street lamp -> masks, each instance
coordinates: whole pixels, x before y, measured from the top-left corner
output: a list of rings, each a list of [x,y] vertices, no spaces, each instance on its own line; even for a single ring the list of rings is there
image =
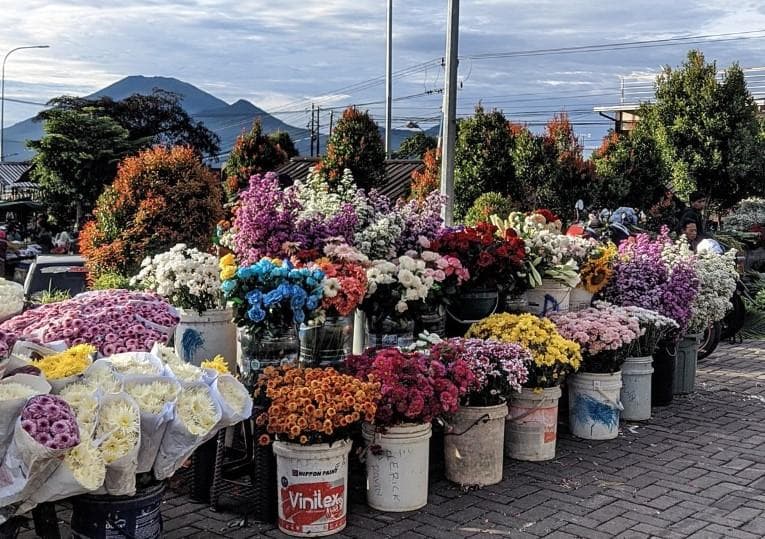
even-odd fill
[[[0,77],[0,162],[2,162],[4,154],[3,152],[4,146],[3,144],[4,140],[4,115],[5,95],[4,91],[5,83],[5,65],[8,58],[15,51],[26,49],[42,49],[49,48],[49,45],[36,45],[34,46],[23,46],[12,49],[4,56],[2,64],[2,73]]]

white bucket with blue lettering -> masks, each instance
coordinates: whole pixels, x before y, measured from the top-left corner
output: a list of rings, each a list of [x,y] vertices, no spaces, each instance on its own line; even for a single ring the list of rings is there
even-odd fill
[[[429,441],[432,435],[431,424],[405,424],[387,427],[384,432],[377,430],[374,425],[363,423],[362,432],[366,447],[367,493],[367,502],[369,506],[380,511],[395,512],[414,511],[427,505],[429,464]]]
[[[202,360],[212,359],[217,355],[221,355],[225,360],[232,374],[236,374],[237,344],[237,336],[236,327],[233,322],[233,313],[231,308],[223,309],[208,310],[200,314],[194,310],[178,309],[180,320],[175,330],[174,339],[174,348],[179,358],[186,362],[199,366]]]
[[[620,400],[620,392],[622,385],[621,371],[610,374],[580,372],[568,378],[569,400],[569,427],[573,435],[583,439],[598,440],[615,439],[618,435],[620,416],[623,406]]]
[[[572,288],[557,281],[552,279],[542,279],[541,285],[526,291],[524,294],[527,301],[527,312],[541,316],[544,316],[553,312],[567,312],[569,309]]]

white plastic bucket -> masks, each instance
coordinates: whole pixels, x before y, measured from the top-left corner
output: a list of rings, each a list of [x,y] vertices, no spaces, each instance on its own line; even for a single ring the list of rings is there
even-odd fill
[[[236,374],[237,344],[236,327],[232,320],[232,309],[208,310],[201,314],[192,310],[178,309],[180,320],[175,330],[174,343],[175,352],[182,360],[199,366],[202,361],[220,355],[225,359],[232,374]]]
[[[461,407],[448,424],[450,428],[445,434],[444,441],[445,475],[447,479],[463,486],[486,486],[501,482],[503,475],[503,456],[505,429],[505,419],[508,414],[508,406],[504,403],[499,405],[483,407]]]
[[[569,377],[569,424],[572,434],[580,438],[594,440],[604,440],[617,438],[620,417],[620,413],[623,408],[619,398],[622,385],[621,372],[610,374],[580,372]]]
[[[572,288],[551,279],[542,279],[542,283],[539,287],[528,290],[524,293],[528,304],[526,308],[528,312],[534,314],[542,316],[552,312],[564,312],[569,310],[571,292]]]
[[[510,398],[509,411],[505,427],[505,455],[516,460],[529,461],[543,461],[555,458],[557,434],[558,405],[561,394],[560,387],[555,386],[536,392],[532,389],[525,388],[519,393],[513,393]]]
[[[405,424],[386,428],[385,433],[377,431],[373,425],[364,422],[362,432],[366,444],[367,500],[369,506],[380,511],[395,512],[414,511],[427,505],[429,461],[429,441],[432,435],[431,424]]]
[[[643,421],[651,418],[651,376],[654,370],[652,365],[653,361],[652,355],[643,357],[628,357],[621,368],[622,378],[621,400],[623,407],[621,417],[626,420],[633,421]]]
[[[346,527],[348,467],[348,455],[352,446],[350,440],[341,440],[330,445],[326,444],[303,445],[292,443],[275,441],[273,447],[277,459],[278,526],[280,530],[288,535],[301,537],[333,535]]]
[[[569,311],[577,311],[589,308],[592,302],[593,294],[589,292],[585,289],[580,287],[576,287],[571,289],[569,301]]]

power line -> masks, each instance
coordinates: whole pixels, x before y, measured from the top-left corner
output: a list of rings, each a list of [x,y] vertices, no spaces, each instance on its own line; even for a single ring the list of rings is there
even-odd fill
[[[33,105],[47,107],[48,105],[47,103],[43,103],[26,100],[19,99],[7,97],[5,97],[5,101],[23,104]]]

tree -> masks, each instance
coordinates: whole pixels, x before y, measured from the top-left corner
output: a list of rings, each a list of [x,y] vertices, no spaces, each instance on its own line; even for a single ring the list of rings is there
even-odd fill
[[[630,133],[621,135],[611,132],[591,157],[598,178],[596,195],[587,202],[595,202],[601,207],[615,208],[621,206],[635,207],[646,211],[654,205],[666,190],[670,177],[669,169],[666,165],[657,141],[647,129],[646,124],[640,123]]]
[[[114,183],[100,196],[94,212],[95,220],[88,222],[81,233],[80,247],[91,275],[95,279],[108,271],[130,276],[136,272],[144,258],[165,251],[180,242],[204,250],[209,249],[216,224],[223,217],[221,188],[217,176],[204,165],[195,151],[187,147],[167,147],[157,146],[127,158],[121,163]]]
[[[726,208],[762,188],[763,153],[762,132],[755,103],[747,89],[741,68],[736,63],[727,69],[719,81],[716,63],[707,63],[701,51],[691,50],[680,68],[674,70],[668,67],[657,79],[656,102],[643,106],[639,112],[641,119],[654,132],[665,159],[671,169],[672,182],[677,192],[684,194],[697,190],[705,194],[715,205]]]
[[[399,159],[422,159],[427,151],[436,148],[438,142],[436,137],[430,136],[420,131],[409,136],[401,142],[398,151],[393,155]]]
[[[439,190],[441,177],[440,172],[440,166],[441,154],[438,148],[434,148],[426,151],[423,157],[424,168],[421,172],[416,170],[412,172],[411,192],[410,199],[422,202],[431,192]]]
[[[97,109],[87,108],[71,109],[55,108],[47,111],[43,137],[37,141],[32,141],[27,144],[37,152],[32,161],[31,179],[39,184],[42,199],[48,206],[49,212],[60,226],[71,223],[91,209],[104,187],[112,181],[120,159],[136,148],[129,138],[129,132],[112,119],[102,115]]]
[[[234,200],[240,190],[247,187],[250,177],[256,174],[263,174],[270,171],[274,171],[287,162],[297,153],[290,137],[286,132],[279,132],[268,135],[263,134],[260,120],[256,119],[249,132],[243,133],[238,137],[230,154],[223,171],[226,177],[225,188],[229,200]]]
[[[205,156],[215,156],[219,151],[220,138],[201,122],[195,122],[183,108],[178,94],[155,88],[151,95],[134,94],[122,100],[116,101],[107,96],[93,99],[65,96],[55,98],[48,103],[54,108],[39,113],[36,119],[45,121],[50,111],[58,109],[71,110],[95,109],[102,115],[112,119],[129,132],[129,138],[140,149],[159,144],[169,146],[178,145],[189,146]]]
[[[476,107],[474,116],[458,123],[457,141],[455,151],[455,194],[454,209],[456,218],[463,218],[472,204],[481,194],[492,191],[507,195],[515,177],[512,159],[513,137],[503,114],[496,110],[486,113],[480,105]]]
[[[516,210],[514,203],[507,197],[498,193],[488,192],[479,196],[468,211],[464,219],[464,223],[469,226],[474,226],[481,222],[489,222],[490,215],[496,215],[505,220],[510,213]]]
[[[330,183],[338,182],[342,177],[345,169],[350,169],[357,184],[361,187],[367,189],[380,187],[384,180],[385,170],[385,152],[378,126],[367,112],[360,112],[356,107],[349,107],[344,112],[334,129],[327,144],[326,154],[319,163],[318,167],[319,171],[325,173]]]

